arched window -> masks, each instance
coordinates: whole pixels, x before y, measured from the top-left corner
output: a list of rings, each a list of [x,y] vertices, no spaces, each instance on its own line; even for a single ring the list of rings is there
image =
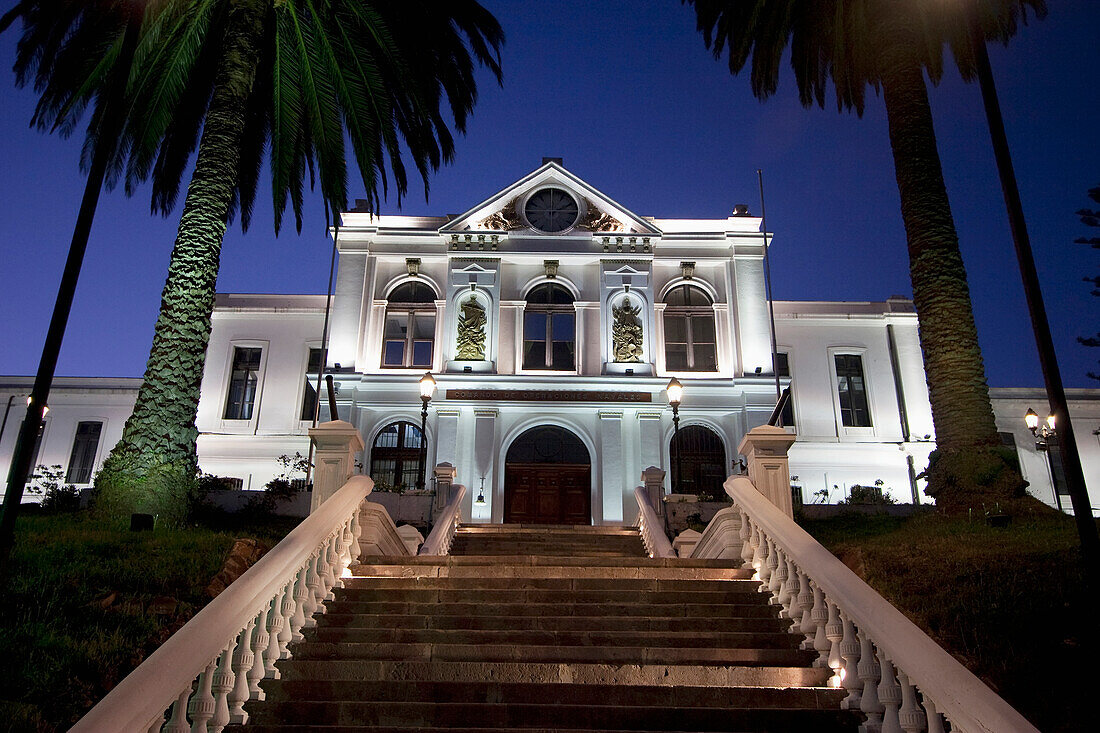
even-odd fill
[[[435,327],[435,293],[430,287],[420,282],[412,281],[402,284],[393,290],[388,299],[383,339],[382,366],[390,368],[431,368]]]
[[[564,287],[554,283],[545,283],[534,288],[528,294],[524,316],[523,369],[573,370],[575,366],[575,312],[573,295]]]
[[[674,435],[670,449],[672,465],[674,492],[685,494],[694,494],[722,500],[725,496],[723,484],[727,476],[725,451],[721,439],[715,432],[704,426],[698,425],[690,425],[679,430],[678,436]],[[677,462],[682,466],[682,476],[675,477]]]
[[[422,450],[422,436],[419,426],[406,422],[396,422],[384,427],[375,438],[371,451],[370,476],[380,490],[407,489],[416,488],[419,479]]]
[[[717,371],[715,324],[712,300],[703,290],[685,283],[672,289],[665,297],[664,330],[666,369],[670,371]]]

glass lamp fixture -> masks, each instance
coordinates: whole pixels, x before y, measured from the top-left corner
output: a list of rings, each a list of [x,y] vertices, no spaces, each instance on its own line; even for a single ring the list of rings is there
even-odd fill
[[[481,484],[478,495],[473,503],[477,506],[486,506],[486,501],[484,495],[484,482],[485,478],[483,475],[481,478]]]
[[[683,391],[683,385],[674,376],[668,384],[666,388],[668,399],[670,405],[677,406],[681,403]]]
[[[1032,409],[1029,407],[1024,416],[1024,420],[1027,427],[1033,434],[1036,432],[1039,422],[1039,415]]]
[[[437,384],[429,371],[419,381],[419,386],[421,399],[426,402],[431,400]]]

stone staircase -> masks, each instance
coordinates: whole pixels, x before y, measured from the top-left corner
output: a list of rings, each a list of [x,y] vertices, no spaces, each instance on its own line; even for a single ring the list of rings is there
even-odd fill
[[[449,557],[365,557],[303,642],[290,646],[294,658],[278,662],[281,679],[262,682],[267,700],[246,705],[252,719],[242,731],[264,732],[313,731],[448,731],[455,733],[582,731],[854,731],[861,717],[839,709],[845,691],[823,687],[831,671],[810,666],[817,654],[797,649],[802,636],[793,634],[738,562],[712,560],[650,559],[636,530],[623,527],[460,526]]]

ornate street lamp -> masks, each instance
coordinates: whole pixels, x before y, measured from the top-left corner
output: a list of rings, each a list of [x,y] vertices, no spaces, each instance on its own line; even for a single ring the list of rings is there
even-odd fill
[[[425,484],[425,473],[427,453],[426,446],[426,421],[429,404],[436,388],[436,382],[429,371],[419,381],[420,397],[422,401],[421,444],[420,468],[417,488],[423,491]]]
[[[1026,425],[1032,434],[1037,438],[1036,447],[1041,450],[1045,450],[1050,442],[1057,438],[1056,423],[1056,418],[1054,414],[1050,414],[1046,419],[1046,424],[1041,427],[1039,425],[1039,416],[1033,409],[1029,408],[1025,414],[1024,419]]]
[[[678,439],[678,431],[679,421],[678,410],[682,399],[683,391],[683,386],[674,376],[668,384],[666,388],[669,403],[673,411],[673,416],[674,434],[673,443],[675,447],[675,467],[676,471],[673,483],[674,493],[680,493],[681,471],[682,473],[681,452]]]

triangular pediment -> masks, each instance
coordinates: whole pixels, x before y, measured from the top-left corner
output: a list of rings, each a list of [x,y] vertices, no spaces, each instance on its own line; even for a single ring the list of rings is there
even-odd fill
[[[609,269],[606,274],[611,275],[644,275],[648,274],[648,271],[644,269],[638,269],[628,264],[624,264],[614,269]]]
[[[652,223],[628,210],[555,162],[548,162],[526,176],[452,220],[438,231],[442,234],[473,233],[519,234],[525,236],[575,237],[605,234],[659,236],[661,232]],[[562,231],[550,232],[539,230],[528,220],[525,210],[528,200],[534,195],[546,188],[563,189],[573,198],[577,206],[574,223]]]

